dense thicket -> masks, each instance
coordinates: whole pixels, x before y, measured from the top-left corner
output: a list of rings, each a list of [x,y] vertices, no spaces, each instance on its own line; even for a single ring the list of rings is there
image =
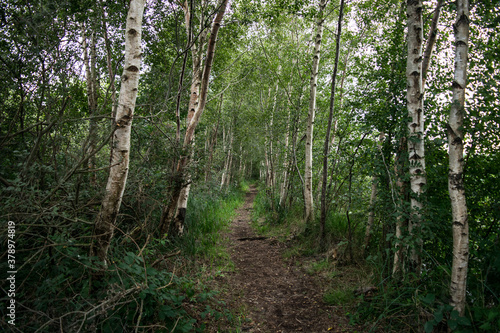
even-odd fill
[[[15,222],[16,327],[9,325],[6,307],[2,306],[2,325],[16,331],[185,331],[214,329],[220,316],[231,322],[232,316],[201,283],[205,261],[222,262],[228,258],[214,247],[240,198],[239,186],[247,180],[259,181],[262,189],[256,207],[270,225],[285,228],[308,249],[303,253],[325,252],[337,264],[369,266],[376,295],[358,299],[352,320],[373,322],[372,329],[415,330],[499,331],[500,325],[500,266],[499,81],[498,1],[473,1],[469,6],[468,68],[463,127],[464,164],[463,179],[468,212],[469,240],[468,272],[465,311],[456,311],[450,303],[450,282],[453,257],[452,212],[448,188],[449,164],[447,135],[454,77],[457,10],[456,2],[423,1],[421,37],[408,35],[407,7],[421,2],[361,0],[346,2],[340,35],[337,30],[341,1],[215,1],[147,1],[142,26],[142,62],[131,131],[128,176],[107,255],[108,267],[91,255],[90,247],[96,239],[95,225],[106,191],[114,135],[121,124],[115,119],[123,77],[128,3],[113,1],[5,1],[0,6],[0,163],[0,214],[2,221],[0,270],[8,272],[9,221]],[[420,97],[423,130],[411,136],[412,121],[408,111],[408,77],[421,70],[420,62],[408,73],[408,41],[419,43],[425,52],[437,7],[440,11],[433,52]],[[202,104],[194,138],[186,134],[190,121]],[[414,144],[421,144],[425,153],[425,170],[415,157]],[[425,179],[418,194],[411,187],[417,169]],[[319,211],[323,185],[326,220],[321,232]],[[329,109],[333,112],[331,135],[325,143]],[[337,64],[337,73],[332,97],[332,74]],[[10,298],[3,295],[0,302],[6,305]],[[7,292],[5,278],[0,285]]]

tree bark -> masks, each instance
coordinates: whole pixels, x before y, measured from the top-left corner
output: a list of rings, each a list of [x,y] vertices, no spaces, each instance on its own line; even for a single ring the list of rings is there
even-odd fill
[[[403,159],[407,151],[407,143],[406,137],[401,137],[400,144],[396,156],[394,167],[396,182],[397,193],[395,207],[397,212],[395,236],[396,242],[393,266],[393,276],[397,276],[399,274],[404,272],[404,261],[405,249],[402,243],[401,245],[403,232],[408,226],[408,221],[405,203],[408,202],[407,190],[408,186],[408,182],[404,180],[404,176],[406,170]]]
[[[289,179],[288,172],[291,164],[288,159],[289,159],[288,155],[289,143],[289,136],[291,116],[290,111],[289,104],[288,107],[288,112],[286,129],[285,144],[285,150],[284,157],[282,182],[280,190],[280,197],[279,204],[280,208],[284,207],[286,201],[288,184]]]
[[[106,60],[110,82],[110,86],[112,105],[111,117],[112,119],[112,126],[114,126],[115,122],[117,103],[115,84],[114,85],[115,80],[115,76],[112,65],[111,60],[111,44],[108,37],[106,20],[106,16],[103,10],[103,23],[102,21],[103,26],[104,36],[106,51]]]
[[[316,100],[317,84],[321,45],[323,32],[323,25],[324,21],[323,17],[323,13],[326,6],[326,0],[321,0],[319,4],[319,10],[316,25],[315,44],[313,54],[313,59],[311,71],[310,88],[310,97],[306,131],[305,150],[304,192],[304,199],[305,211],[304,220],[307,225],[314,219],[313,181],[313,155],[312,151],[313,145],[314,122],[316,109]]]
[[[409,259],[410,263],[410,270],[418,274],[421,272],[421,257],[420,257],[422,242],[420,233],[422,221],[422,211],[423,207],[422,198],[426,182],[425,169],[424,142],[424,120],[423,99],[422,76],[422,49],[423,33],[422,4],[422,0],[408,0],[407,5],[408,47],[408,52],[406,73],[407,81],[407,102],[409,121],[408,125],[409,131],[408,144],[411,196],[411,208],[409,226],[409,232],[415,242],[411,247]]]
[[[183,5],[185,16],[185,21],[187,37],[187,43],[180,76],[179,80],[178,91],[176,99],[176,144],[179,145],[181,136],[180,105],[181,97],[182,93],[182,89],[184,78],[188,55],[188,50],[191,45],[192,31],[191,33],[192,15],[192,2],[190,3],[186,0]],[[193,82],[195,82],[195,78],[197,78],[196,66],[199,70],[199,59],[193,62]],[[196,52],[196,49],[193,48],[193,56]],[[193,94],[193,87],[191,87],[191,94]],[[190,104],[189,110],[191,110],[191,106]]]
[[[117,215],[119,211],[127,179],[129,166],[130,139],[133,114],[137,95],[142,53],[141,48],[141,39],[142,23],[145,0],[131,0],[126,22],[125,43],[125,61],[116,116],[116,129],[113,135],[113,140],[110,165],[110,170],[106,190],[99,213],[96,219],[93,234],[93,242],[91,248],[91,256],[96,256],[107,266],[107,254],[113,234]]]
[[[375,203],[377,192],[377,178],[376,176],[372,176],[372,184],[371,189],[370,204],[367,223],[365,231],[365,235],[363,251],[363,257],[368,249],[371,237],[372,230],[373,228],[375,207]]]
[[[83,59],[85,67],[85,74],[87,89],[87,101],[89,120],[88,147],[86,152],[90,157],[88,160],[88,169],[92,170],[96,168],[96,159],[94,153],[96,144],[95,142],[97,126],[95,118],[92,118],[96,115],[97,107],[97,93],[96,66],[96,55],[95,34],[93,31],[91,35],[90,52],[90,58],[89,55],[89,48],[87,41],[86,28],[82,25],[82,39]],[[97,177],[95,172],[92,172],[90,176],[90,183],[95,186],[97,181]]]
[[[320,228],[321,246],[324,246],[324,241],[326,237],[326,233],[325,228],[327,212],[327,204],[326,200],[327,194],[328,157],[330,142],[330,136],[332,125],[335,100],[335,86],[338,67],[340,48],[340,40],[342,28],[342,24],[344,5],[344,0],[341,0],[336,39],[336,50],[334,68],[332,76],[332,80],[330,102],[329,116],[327,129],[324,146],[323,157],[323,171],[322,184],[321,207]]]
[[[210,181],[211,175],[210,170],[211,172],[211,167],[212,163],[213,155],[214,148],[217,142],[218,129],[219,127],[221,117],[223,102],[223,98],[224,94],[222,93],[220,97],[219,109],[218,113],[219,115],[217,119],[217,123],[213,133],[212,136],[209,147],[209,153],[208,151],[209,156],[205,171],[205,182],[206,182]]]
[[[465,109],[465,90],[467,82],[468,49],[469,37],[469,0],[457,0],[457,19],[454,25],[455,41],[455,65],[454,80],[452,86],[453,96],[448,127],[449,157],[449,175],[448,186],[452,209],[453,233],[453,255],[450,290],[451,300],[450,304],[463,316],[466,302],[466,282],[468,266],[469,242],[468,217],[463,177],[464,166],[463,149],[463,125]]]
[[[438,0],[435,11],[434,12],[430,30],[429,35],[427,39],[426,46],[423,58],[422,69],[422,87],[425,91],[425,86],[429,65],[436,39],[438,30],[437,29],[440,13],[441,8],[444,0]]]
[[[229,129],[228,132],[229,141],[228,146],[227,154],[224,165],[224,169],[222,174],[220,188],[221,189],[225,186],[227,186],[229,182],[229,176],[231,165],[232,155],[233,141],[234,137],[233,133],[234,129],[234,124],[232,124]]]
[[[212,29],[208,44],[207,52],[201,86],[198,109],[194,113],[186,131],[184,142],[184,147],[187,147],[193,138],[194,132],[205,107],[207,101],[208,85],[211,69],[215,53],[215,49],[218,32],[229,0],[224,0],[214,20]]]
[[[229,0],[223,0],[218,12],[213,22],[210,36],[208,42],[206,57],[202,72],[201,67],[201,57],[204,41],[200,39],[200,42],[196,50],[199,56],[193,57],[193,81],[191,87],[191,95],[187,120],[187,127],[184,138],[183,145],[183,150],[187,150],[192,146],[195,130],[206,105],[210,73],[215,53],[215,48],[219,29]],[[185,221],[185,214],[180,214],[177,210],[179,198],[183,206],[187,206],[188,195],[181,197],[181,193],[186,186],[190,186],[191,182],[185,182],[179,179],[173,189],[170,205],[163,211],[160,223],[160,230],[162,234],[166,234],[170,232],[171,235],[178,236],[182,235]],[[191,158],[191,153],[180,157],[177,167],[176,173],[178,178],[185,179],[191,178],[187,173],[187,167]],[[200,20],[202,25],[205,20]],[[199,38],[204,38],[202,33]],[[201,73],[201,79],[198,78]]]

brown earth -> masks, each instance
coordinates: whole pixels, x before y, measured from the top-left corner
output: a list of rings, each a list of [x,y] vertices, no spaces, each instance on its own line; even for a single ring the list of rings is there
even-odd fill
[[[242,324],[242,332],[349,332],[348,319],[344,316],[341,308],[327,305],[322,300],[321,277],[308,275],[297,266],[284,260],[283,255],[286,246],[276,240],[256,235],[250,225],[253,202],[257,192],[253,187],[247,194],[245,204],[239,209],[231,227],[229,235],[231,260],[235,263],[235,271],[227,274],[223,281],[219,281],[226,285],[223,297],[228,300],[228,304],[233,310],[242,312],[245,318]]]

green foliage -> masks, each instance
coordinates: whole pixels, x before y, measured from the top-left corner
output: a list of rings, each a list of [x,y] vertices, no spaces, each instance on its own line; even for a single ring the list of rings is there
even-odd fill
[[[188,207],[186,221],[187,234],[183,237],[179,244],[183,249],[187,253],[196,257],[202,257],[209,258],[213,261],[217,261],[218,258],[227,260],[229,256],[224,250],[221,243],[222,237],[222,233],[227,230],[229,224],[234,216],[235,210],[243,201],[243,191],[231,188],[226,191],[219,192],[218,189],[199,186],[192,195],[188,203]]]
[[[347,305],[351,303],[352,303],[355,298],[354,296],[354,292],[351,288],[346,290],[333,290],[326,292],[323,296],[323,301],[328,304],[331,305],[335,306],[340,305]]]
[[[56,229],[47,239],[51,245],[43,245],[33,252],[19,252],[16,259],[21,263],[33,263],[31,268],[20,267],[17,277],[18,281],[37,288],[19,288],[16,298],[21,299],[27,308],[36,311],[36,315],[22,308],[17,308],[16,327],[28,333],[37,329],[52,331],[61,325],[69,330],[93,330],[98,329],[104,332],[131,331],[136,327],[157,327],[160,331],[173,332],[203,331],[208,322],[224,320],[231,322],[234,318],[215,298],[215,292],[207,289],[195,270],[185,270],[175,274],[176,266],[192,262],[190,256],[207,259],[214,263],[228,265],[228,255],[221,246],[221,233],[230,221],[235,209],[242,201],[242,192],[231,189],[224,193],[217,193],[195,188],[192,199],[193,213],[188,215],[188,234],[174,244],[168,240],[153,239],[118,235],[113,241],[109,267],[105,272],[88,254],[88,244],[82,243],[80,238],[70,235],[77,232],[76,225],[66,229]],[[39,238],[22,236],[27,231],[21,224],[17,229],[18,236],[17,249],[29,249],[26,239],[39,245]],[[46,218],[52,217],[52,223],[58,223],[63,214],[56,205],[53,211],[47,212]],[[179,246],[182,251],[174,259],[158,260],[166,254],[174,252]],[[0,267],[7,272],[6,261],[2,261]]]

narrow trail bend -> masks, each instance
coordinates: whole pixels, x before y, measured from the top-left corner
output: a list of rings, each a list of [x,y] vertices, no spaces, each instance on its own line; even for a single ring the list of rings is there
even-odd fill
[[[251,226],[252,207],[257,191],[253,186],[246,197],[245,204],[239,210],[233,222],[229,233],[231,258],[235,266],[235,271],[228,274],[227,281],[230,306],[244,311],[248,319],[242,325],[242,332],[341,332],[341,326],[345,328],[347,319],[336,314],[334,307],[324,304],[322,300],[322,289],[315,279],[301,271],[297,266],[288,264],[283,258],[284,247],[282,243],[256,235]]]

